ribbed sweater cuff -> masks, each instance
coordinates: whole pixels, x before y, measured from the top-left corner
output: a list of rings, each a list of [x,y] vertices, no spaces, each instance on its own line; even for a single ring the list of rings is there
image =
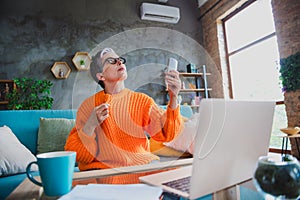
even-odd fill
[[[78,129],[78,134],[83,144],[89,144],[92,142],[90,141],[95,141],[95,133],[94,133],[90,136],[87,134],[81,129],[79,131]]]
[[[180,114],[180,105],[178,105],[176,109],[172,109],[168,104],[167,111],[167,116],[171,118],[172,119],[176,119]]]

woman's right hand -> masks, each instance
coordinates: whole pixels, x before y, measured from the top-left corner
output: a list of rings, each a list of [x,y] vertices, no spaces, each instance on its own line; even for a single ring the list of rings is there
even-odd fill
[[[109,104],[105,103],[104,103],[100,105],[96,107],[95,107],[94,111],[96,115],[97,119],[100,125],[101,124],[102,124],[105,119],[109,117]]]
[[[109,107],[110,105],[106,103],[103,103],[96,107],[95,107],[90,116],[83,129],[84,132],[88,135],[93,135],[94,131],[97,126],[102,124],[106,118],[107,119],[109,116]]]

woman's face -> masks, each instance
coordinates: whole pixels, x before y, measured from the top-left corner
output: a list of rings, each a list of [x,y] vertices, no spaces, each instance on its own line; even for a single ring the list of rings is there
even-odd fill
[[[107,52],[101,59],[101,61],[103,65],[102,73],[101,73],[105,80],[102,81],[121,81],[126,79],[127,77],[127,72],[125,62],[127,61],[123,58],[120,58],[116,53],[112,52]]]

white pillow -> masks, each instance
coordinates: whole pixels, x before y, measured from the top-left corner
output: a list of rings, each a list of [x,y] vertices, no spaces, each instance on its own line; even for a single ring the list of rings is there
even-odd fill
[[[197,126],[199,117],[199,113],[194,113],[189,120],[185,122],[185,124],[184,128],[180,134],[174,139],[170,142],[165,143],[163,144],[179,151],[186,152],[193,154],[194,150],[194,141],[196,134],[197,130]]]
[[[14,134],[10,128],[6,126],[2,126],[4,127],[0,127],[0,176],[13,174],[25,172],[26,170],[27,165],[31,162],[36,160],[35,156],[22,144]],[[37,169],[36,165],[33,165],[32,170],[36,170]]]

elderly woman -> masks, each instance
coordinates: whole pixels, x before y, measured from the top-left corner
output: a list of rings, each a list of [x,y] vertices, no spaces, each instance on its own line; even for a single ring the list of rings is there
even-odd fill
[[[78,165],[80,170],[112,168],[126,166],[146,164],[160,158],[150,152],[148,136],[152,137],[156,141],[164,142],[171,141],[181,131],[183,124],[179,106],[177,100],[181,84],[178,72],[173,70],[165,73],[165,80],[168,86],[168,90],[170,98],[166,111],[157,106],[153,99],[145,94],[132,91],[124,87],[124,81],[127,77],[127,72],[125,64],[125,58],[120,57],[110,48],[105,48],[100,54],[98,60],[96,77],[103,88],[103,90],[86,99],[80,106],[77,113],[76,124],[70,133],[66,141],[65,150],[76,151]],[[145,132],[149,133],[146,136]]]

